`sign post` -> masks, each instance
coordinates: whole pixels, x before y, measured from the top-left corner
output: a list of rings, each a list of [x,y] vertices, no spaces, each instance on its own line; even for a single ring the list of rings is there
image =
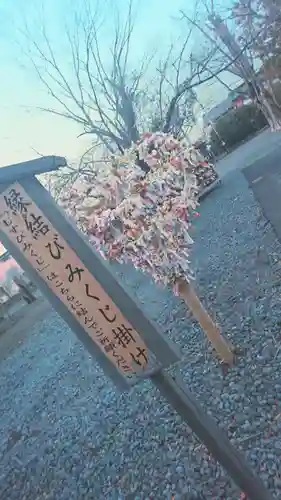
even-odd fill
[[[194,398],[165,372],[166,368],[177,362],[179,358],[174,348],[158,329],[156,325],[146,317],[137,303],[119,283],[111,271],[110,267],[93,249],[81,233],[66,217],[35,176],[65,166],[66,162],[64,158],[54,157],[46,157],[37,160],[0,169],[0,240],[71,328],[98,362],[117,387],[126,389],[144,378],[150,378],[163,395],[227,471],[239,487],[253,500],[270,500],[271,498],[260,479],[255,476],[243,458],[209,416],[205,414]]]
[[[218,427],[213,419],[207,414],[203,410],[194,397],[179,380],[175,380],[162,370],[150,377],[157,388],[174,409],[188,425],[197,436],[204,444],[213,456],[225,469],[232,479],[247,496],[251,500],[274,500],[268,491],[259,477],[255,475],[242,455],[231,443],[222,430]]]

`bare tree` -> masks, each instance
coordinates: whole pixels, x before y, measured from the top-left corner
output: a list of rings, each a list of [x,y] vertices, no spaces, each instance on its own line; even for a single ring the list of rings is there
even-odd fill
[[[260,25],[258,33],[248,33],[243,40],[240,35],[239,40],[231,30],[226,19],[223,20],[221,16],[217,13],[212,1],[201,3],[200,16],[205,8],[205,22],[195,19],[190,18],[185,12],[183,16],[188,22],[188,26],[193,25],[209,41],[212,46],[217,48],[217,52],[219,55],[218,64],[223,65],[227,60],[232,62],[227,70],[244,80],[247,86],[249,95],[256,104],[265,117],[272,130],[279,130],[281,127],[281,110],[272,95],[265,86],[259,80],[251,56],[252,50],[258,37],[265,37],[266,27]]]
[[[75,16],[75,30],[66,31],[69,51],[66,57],[71,59],[71,75],[63,70],[63,62],[59,59],[48,35],[46,27],[42,25],[40,42],[29,36],[30,49],[29,56],[38,77],[45,88],[53,99],[55,106],[44,110],[81,124],[81,134],[92,134],[94,142],[102,143],[111,153],[118,148],[121,152],[139,139],[141,135],[148,127],[160,130],[171,131],[177,134],[193,119],[192,110],[194,102],[194,93],[191,89],[200,79],[206,71],[207,64],[213,56],[213,50],[194,55],[190,51],[191,28],[185,38],[176,40],[167,51],[167,55],[157,62],[155,56],[150,54],[133,63],[131,50],[133,40],[135,17],[132,0],[129,0],[127,14],[123,22],[118,14],[114,18],[114,32],[106,50],[102,41],[105,25],[99,14],[88,4],[83,15]]]
[[[280,108],[280,94],[279,101],[275,97],[275,81],[281,77],[280,65],[281,55],[281,25],[280,0],[242,0],[238,0],[234,5],[232,12],[232,16],[235,21],[239,36],[240,43],[245,43],[245,41],[251,37],[253,42],[250,48],[250,53],[253,61],[258,62],[259,67],[259,71],[272,98],[276,106]]]
[[[67,29],[68,51],[67,57],[71,59],[71,75],[63,70],[63,62],[59,59],[48,35],[45,25],[42,25],[40,43],[29,36],[29,41],[31,45],[30,58],[38,77],[56,104],[54,108],[44,110],[71,120],[81,125],[82,134],[92,134],[112,151],[116,146],[120,149],[128,146],[128,142],[138,140],[137,118],[134,111],[141,94],[140,82],[146,70],[148,61],[144,60],[137,70],[131,71],[128,59],[133,27],[132,1],[128,8],[128,14],[122,26],[117,22],[115,26],[115,31],[109,54],[105,55],[110,57],[110,63],[105,64],[99,37],[103,23],[99,18],[97,12],[85,4],[85,15],[75,16],[75,27],[71,32]]]
[[[240,42],[244,42],[251,37],[253,40],[251,51],[255,59],[259,59],[262,63],[269,58],[273,57],[280,54],[281,44],[281,37],[280,33],[281,25],[280,0],[237,0],[232,9],[232,16],[236,23],[236,28],[238,28]]]

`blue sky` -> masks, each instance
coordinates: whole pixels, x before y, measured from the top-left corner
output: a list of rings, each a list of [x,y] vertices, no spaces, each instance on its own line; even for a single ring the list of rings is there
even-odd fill
[[[22,33],[26,20],[32,37],[36,38],[38,34],[39,20],[42,12],[53,43],[57,49],[58,55],[63,62],[67,57],[62,34],[66,23],[71,24],[72,3],[68,0],[45,0],[42,7],[42,1],[32,0],[13,0],[0,0],[1,31],[0,38],[1,77],[0,82],[0,106],[1,118],[0,143],[1,165],[5,165],[27,160],[36,156],[35,150],[43,154],[58,154],[75,160],[84,150],[87,144],[87,139],[76,138],[81,131],[77,125],[58,117],[39,111],[37,107],[50,107],[54,104],[38,80],[25,54],[28,44]],[[177,17],[180,9],[186,7],[187,0],[141,0],[139,9],[133,49],[135,58],[149,47],[159,51],[164,44],[163,33],[168,44],[178,21],[171,19]],[[125,11],[127,0],[114,0],[119,7]]]

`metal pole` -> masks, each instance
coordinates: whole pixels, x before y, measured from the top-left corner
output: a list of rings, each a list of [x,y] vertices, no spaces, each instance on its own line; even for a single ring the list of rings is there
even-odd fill
[[[231,443],[223,432],[209,415],[205,413],[192,394],[183,387],[179,382],[175,380],[169,375],[162,370],[151,376],[151,380],[161,393],[188,425],[197,436],[206,446],[215,459],[223,466],[233,480],[245,494],[247,494],[250,500],[274,500],[259,477],[255,475],[241,454]]]

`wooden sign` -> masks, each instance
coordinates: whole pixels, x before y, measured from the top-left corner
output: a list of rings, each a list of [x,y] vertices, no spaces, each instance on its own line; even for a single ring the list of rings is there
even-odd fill
[[[124,389],[144,376],[149,377],[165,398],[202,441],[217,460],[222,464],[239,487],[253,500],[273,500],[259,477],[255,476],[241,455],[217,426],[210,416],[206,414],[191,394],[162,369],[178,361],[178,356],[173,347],[141,309],[112,273],[109,267],[90,246],[83,236],[58,207],[50,195],[34,176],[63,166],[67,163],[63,157],[47,157],[37,160],[0,169],[0,240],[30,277],[99,363],[117,387]]]
[[[91,247],[74,225],[70,223],[49,194],[34,176],[45,172],[54,170],[66,164],[65,158],[57,157],[46,157],[37,160],[0,169],[0,240],[30,277],[99,363],[117,387],[124,389],[143,376],[149,377],[165,398],[202,441],[217,460],[222,464],[239,487],[253,500],[272,500],[271,496],[264,486],[259,477],[255,476],[243,458],[209,416],[203,410],[191,394],[162,369],[178,361],[178,355],[167,339],[143,312],[137,303],[115,277],[108,266]]]
[[[0,196],[0,225],[1,229],[12,243],[16,246],[52,291],[68,309],[99,348],[124,376],[129,379],[149,368],[150,354],[145,344],[139,334],[122,314],[118,308],[68,244],[35,203],[20,184],[16,183],[7,188]]]

